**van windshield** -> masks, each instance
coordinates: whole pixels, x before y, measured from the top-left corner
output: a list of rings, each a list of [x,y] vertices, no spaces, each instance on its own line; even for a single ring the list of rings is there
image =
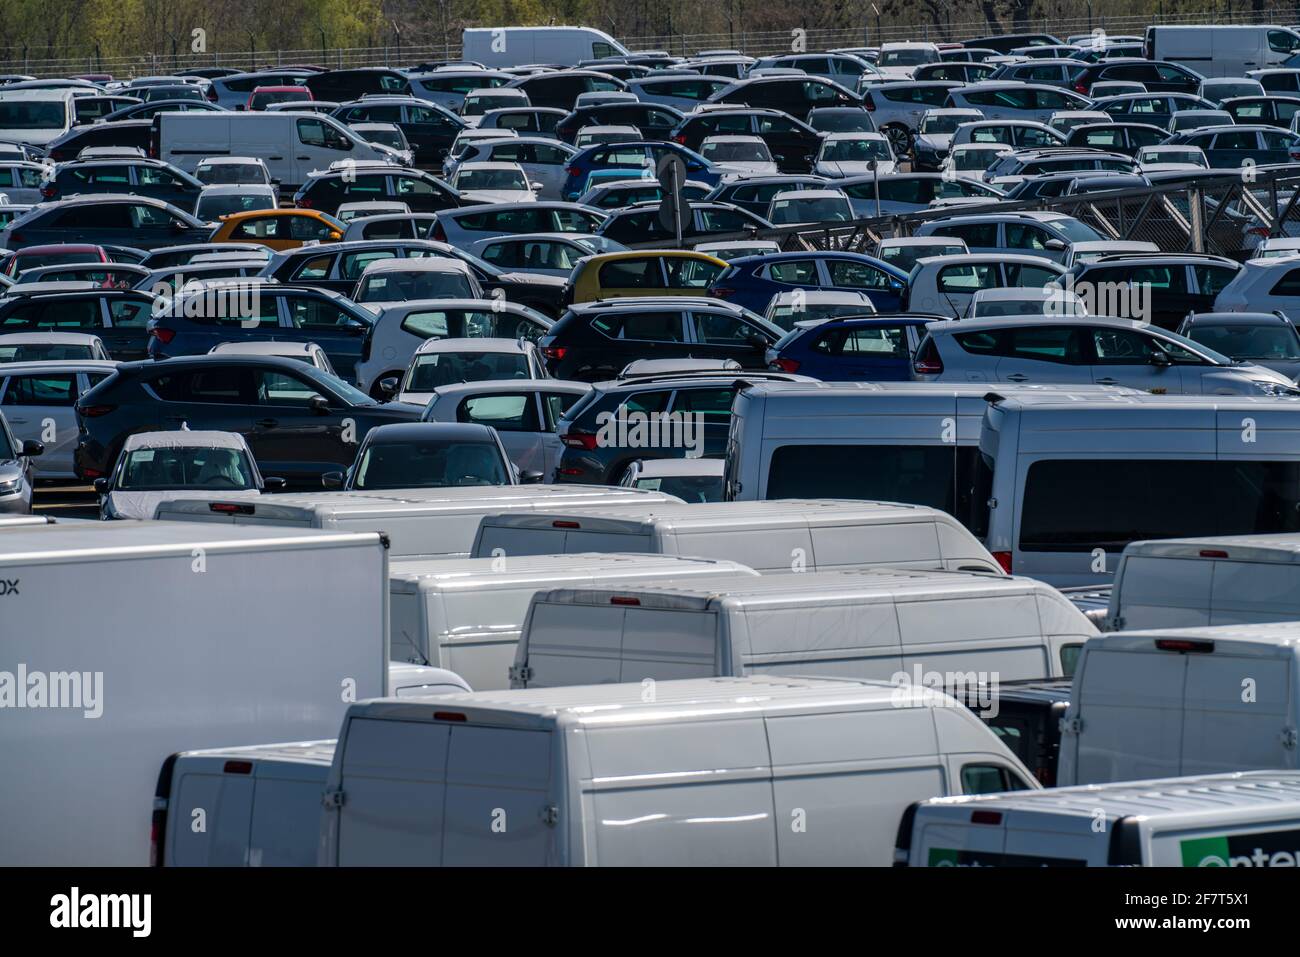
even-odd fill
[[[67,127],[67,112],[65,101],[0,101],[0,129],[47,130],[59,130]]]

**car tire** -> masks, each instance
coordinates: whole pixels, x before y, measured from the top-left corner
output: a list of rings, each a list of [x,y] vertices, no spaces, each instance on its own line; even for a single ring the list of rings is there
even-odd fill
[[[891,149],[898,160],[903,160],[910,155],[912,147],[912,133],[903,126],[896,124],[891,124],[884,127],[881,132],[887,137]]]

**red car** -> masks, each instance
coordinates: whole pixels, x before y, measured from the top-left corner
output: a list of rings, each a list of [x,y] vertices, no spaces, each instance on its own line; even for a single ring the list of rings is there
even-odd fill
[[[303,86],[258,86],[250,93],[245,109],[249,111],[257,111],[264,110],[269,105],[273,103],[293,101],[311,101],[313,97],[309,89]]]
[[[46,266],[90,262],[111,262],[110,258],[101,246],[90,244],[59,244],[53,245],[29,246],[16,251],[3,262],[3,273],[8,276],[15,277],[24,270]]]

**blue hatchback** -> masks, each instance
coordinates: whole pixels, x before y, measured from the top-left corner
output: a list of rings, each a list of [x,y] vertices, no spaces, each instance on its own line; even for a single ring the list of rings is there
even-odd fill
[[[901,316],[844,318],[817,323],[799,324],[766,352],[769,366],[775,370],[805,375],[825,381],[906,381],[911,379],[912,358],[924,334],[925,325],[944,317]]]
[[[881,260],[865,255],[846,252],[795,252],[744,257],[732,260],[728,269],[719,275],[709,289],[709,295],[730,301],[760,314],[764,313],[773,296],[798,289],[851,291],[865,293],[879,313],[897,312],[901,308],[902,297],[907,287],[907,273]]]
[[[718,166],[692,150],[674,143],[658,141],[632,141],[624,143],[603,143],[588,148],[571,157],[566,168],[567,177],[562,189],[562,200],[575,201],[587,191],[589,174],[594,170],[619,169],[628,171],[628,178],[634,178],[641,169],[655,170],[659,161],[666,155],[671,154],[680,158],[686,167],[686,179],[703,183],[711,187],[719,186],[723,172]]]

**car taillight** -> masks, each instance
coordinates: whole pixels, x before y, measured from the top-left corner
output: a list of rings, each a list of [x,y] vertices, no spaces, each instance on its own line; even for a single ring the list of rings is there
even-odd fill
[[[436,241],[447,243],[447,234],[442,224],[436,221],[430,237]]]
[[[944,365],[938,351],[937,347],[932,339],[928,339],[919,350],[914,360],[913,367],[916,374],[921,375],[935,375],[942,374],[944,370]]]
[[[870,93],[864,94],[863,105],[867,111],[873,111],[877,108]]]
[[[672,137],[672,141],[684,146],[687,144],[687,137],[683,134],[678,134]]]
[[[566,433],[560,437],[562,444],[569,448],[591,451],[595,449],[597,445],[597,434],[593,433]]]
[[[567,353],[567,348],[560,346],[543,346],[540,350],[544,358],[555,361],[562,361]]]
[[[1012,552],[1008,551],[997,551],[991,553],[993,557],[1006,574],[1012,574]]]
[[[218,97],[215,88],[211,86],[209,86],[206,92],[206,97],[210,102],[215,103],[218,101]]]
[[[584,470],[576,468],[561,468],[557,470],[561,475],[572,476],[578,476],[582,475]]]
[[[1214,642],[1204,640],[1156,639],[1155,644],[1156,650],[1171,651],[1181,653],[1212,653],[1214,649]]]
[[[83,478],[89,480],[98,479],[96,478],[106,477],[105,473],[99,470],[90,468],[83,469]]]
[[[314,203],[308,198],[305,197],[300,199],[295,199],[295,204],[298,208],[307,209],[314,208]]]
[[[612,596],[610,599],[610,605],[633,606],[640,606],[641,602],[639,598],[632,596]]]
[[[782,372],[791,373],[796,373],[800,365],[799,361],[783,357],[779,357],[773,361],[773,365]]]
[[[566,174],[569,176],[576,176],[580,175],[581,171],[579,167],[575,166],[567,166],[565,169]]]
[[[713,297],[727,299],[735,295],[736,291],[733,287],[719,286],[715,285],[708,289],[708,294]]]
[[[1079,82],[1074,85],[1074,90],[1083,95],[1087,95],[1088,91],[1088,87],[1083,82]]]
[[[56,196],[57,191],[53,185],[47,185],[40,188],[40,192],[43,198],[47,199],[52,199]]]
[[[172,329],[159,327],[154,327],[149,330],[149,336],[156,338],[164,345],[169,344],[175,337],[176,331]]]
[[[116,409],[116,405],[91,405],[77,407],[77,411],[85,418],[90,418],[99,417],[110,413]],[[86,470],[88,475],[90,470]]]

